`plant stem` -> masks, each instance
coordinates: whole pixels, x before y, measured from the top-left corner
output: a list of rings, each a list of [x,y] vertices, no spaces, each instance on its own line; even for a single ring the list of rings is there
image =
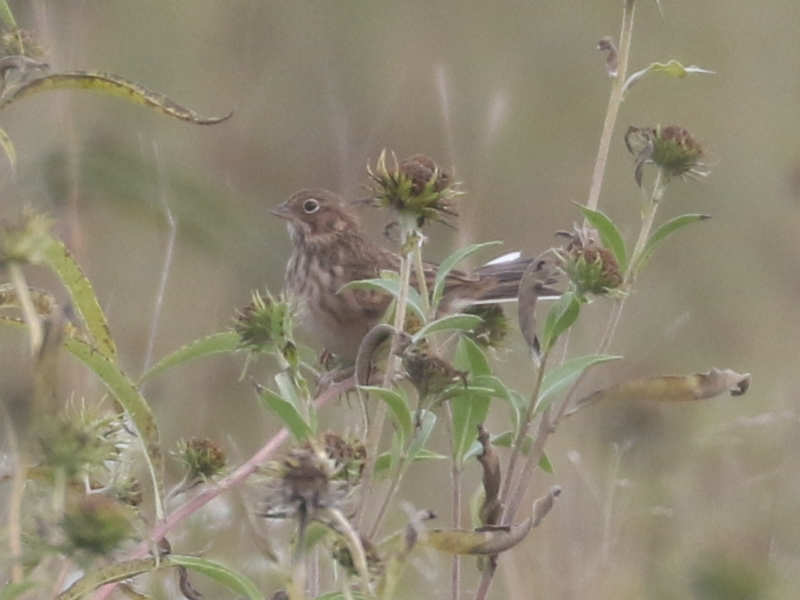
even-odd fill
[[[29,329],[30,348],[31,356],[35,356],[41,347],[43,339],[43,332],[41,323],[31,298],[29,289],[20,265],[14,261],[8,261],[7,266],[11,282],[15,288],[22,312],[23,318]]]
[[[627,74],[632,38],[636,0],[625,0],[619,41],[618,56],[618,73],[612,82],[608,106],[592,177],[587,207],[596,211],[605,174],[612,137],[620,107],[623,100],[623,90]]]
[[[394,376],[395,361],[399,350],[401,334],[404,330],[410,281],[411,263],[409,253],[405,251],[400,257],[400,276],[399,291],[395,309],[394,330],[382,385],[385,389],[390,387]],[[367,461],[362,478],[363,494],[361,504],[358,511],[358,525],[360,530],[364,522],[365,514],[364,507],[368,505],[372,490],[374,470],[381,438],[388,412],[388,405],[384,402],[380,402],[377,407],[374,420],[370,427],[366,441]],[[407,221],[401,219],[401,240],[405,243],[412,230]]]
[[[549,354],[549,349],[542,356],[533,390],[532,390],[528,406],[521,422],[519,431],[514,442],[508,468],[504,478],[503,487],[500,496],[501,501],[506,506],[501,523],[506,524],[507,507],[512,481],[514,477],[517,464],[522,448],[522,446],[527,435],[531,421],[534,415]]]

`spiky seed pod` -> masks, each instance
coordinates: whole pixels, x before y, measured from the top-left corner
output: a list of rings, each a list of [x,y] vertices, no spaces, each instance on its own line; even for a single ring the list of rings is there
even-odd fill
[[[452,384],[459,381],[466,385],[466,372],[458,370],[446,361],[430,353],[424,346],[414,345],[407,348],[403,355],[403,365],[411,381],[416,388],[421,399],[437,394]]]
[[[294,448],[282,463],[282,486],[288,502],[299,504],[307,514],[318,508],[326,505],[332,471],[329,459],[308,448]]]
[[[393,153],[393,165],[388,167],[385,149],[379,157],[374,169],[368,165],[367,170],[372,182],[372,200],[376,206],[393,209],[401,213],[411,215],[421,228],[429,219],[447,224],[446,217],[457,217],[456,213],[452,206],[452,201],[462,193],[455,189],[448,174],[439,168],[431,158],[418,153],[399,162]]]
[[[17,223],[3,222],[0,226],[0,264],[8,262],[15,262],[25,264],[37,264],[43,262],[45,252],[51,242],[49,231],[53,222],[48,216],[31,212],[24,212]]]
[[[630,126],[626,133],[625,142],[629,152],[635,156],[635,179],[638,185],[642,185],[643,167],[647,164],[653,164],[660,168],[666,177],[686,177],[693,176],[702,177],[708,175],[708,167],[702,160],[704,156],[704,150],[687,129],[674,125],[663,126],[659,125],[654,128]]]
[[[130,535],[132,529],[128,511],[120,504],[105,496],[99,495],[85,496],[65,514],[62,524],[62,528],[70,544],[74,547],[98,555],[105,555],[111,552]]]
[[[219,473],[226,466],[226,458],[224,453],[216,443],[207,439],[193,438],[189,440],[182,440],[178,441],[177,456],[185,464],[187,472],[187,479],[192,480],[200,478],[207,479]]]
[[[257,291],[253,291],[251,303],[239,311],[235,318],[234,329],[241,337],[241,346],[253,352],[261,352],[270,351],[277,348],[284,352],[289,346],[294,347],[292,334],[293,316],[292,303],[284,297],[275,298],[268,292],[264,295]]]
[[[333,432],[327,432],[324,436],[324,442],[325,452],[334,465],[334,478],[344,480],[352,484],[357,483],[363,471],[366,460],[366,449],[362,441],[358,439],[346,439]]]
[[[587,293],[602,295],[619,287],[623,280],[617,261],[612,252],[603,246],[599,239],[599,235],[594,228],[576,226],[572,232],[559,232],[568,240],[565,246],[560,252],[564,270],[575,287],[578,294],[582,296]]]
[[[68,479],[95,467],[103,466],[104,462],[117,456],[117,449],[113,443],[106,438],[96,424],[81,422],[77,419],[58,416],[44,421],[39,428],[38,438],[43,464],[52,469],[61,469]]]

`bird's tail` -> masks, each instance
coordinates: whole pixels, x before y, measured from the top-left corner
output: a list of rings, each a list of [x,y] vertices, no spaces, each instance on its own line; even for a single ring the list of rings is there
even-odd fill
[[[506,261],[493,261],[478,269],[474,273],[482,279],[493,280],[495,284],[487,287],[486,292],[473,304],[486,304],[513,301],[517,299],[521,279],[526,269],[536,259],[532,257],[527,257]],[[551,285],[557,284],[557,280],[547,281],[547,286],[543,288],[540,298],[559,297],[562,293]]]

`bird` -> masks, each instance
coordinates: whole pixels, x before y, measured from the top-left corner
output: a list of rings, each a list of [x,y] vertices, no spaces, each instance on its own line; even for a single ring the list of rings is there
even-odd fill
[[[398,271],[401,260],[398,254],[371,241],[365,234],[351,204],[347,204],[334,192],[324,189],[301,189],[271,210],[273,215],[285,220],[292,246],[285,273],[285,290],[299,302],[300,322],[325,349],[345,361],[355,361],[362,338],[382,320],[392,298],[389,294],[378,290],[358,288],[341,288],[352,281],[377,278],[383,270]],[[442,300],[439,306],[439,316],[460,311],[477,304],[495,303],[516,299],[521,277],[533,258],[515,258],[509,261],[494,261],[472,272],[452,269],[447,276]],[[430,290],[439,265],[426,262],[423,267]]]

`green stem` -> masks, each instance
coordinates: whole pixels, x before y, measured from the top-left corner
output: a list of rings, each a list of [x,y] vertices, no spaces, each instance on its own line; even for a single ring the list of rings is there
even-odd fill
[[[627,75],[632,39],[636,0],[625,0],[618,50],[618,73],[612,82],[608,106],[592,177],[587,207],[596,211],[606,170],[611,141],[619,110],[623,100],[623,90]]]
[[[411,263],[409,253],[405,251],[400,258],[400,280],[398,297],[396,303],[394,323],[395,332],[392,339],[382,385],[385,389],[390,387],[394,376],[396,356],[399,352],[401,334],[404,330],[410,281]],[[369,505],[369,499],[371,495],[375,465],[381,438],[388,413],[388,405],[384,402],[379,402],[376,410],[376,414],[368,432],[366,446],[367,458],[362,481],[364,492],[358,516],[359,529],[363,525],[365,514],[364,508]],[[401,219],[401,239],[404,243],[412,230],[408,223]]]
[[[11,281],[16,291],[20,304],[24,320],[29,329],[30,349],[32,357],[36,355],[41,346],[43,338],[43,332],[41,323],[31,298],[30,291],[19,263],[10,260],[7,265]]]
[[[507,508],[511,486],[524,441],[529,429],[531,421],[538,406],[538,399],[549,354],[549,349],[542,356],[533,390],[525,413],[521,422],[520,427],[513,445],[508,468],[504,478],[503,487],[500,495],[500,499],[506,506],[501,523],[506,523]]]

